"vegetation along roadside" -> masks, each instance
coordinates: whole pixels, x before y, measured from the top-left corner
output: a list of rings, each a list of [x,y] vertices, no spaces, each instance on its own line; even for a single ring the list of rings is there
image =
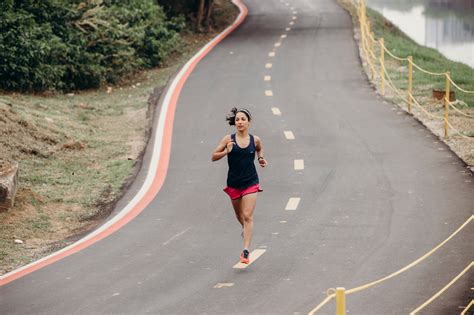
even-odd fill
[[[445,91],[445,76],[436,76],[430,75],[413,67],[413,95],[418,101],[420,106],[413,104],[412,109],[413,116],[422,123],[450,147],[467,165],[470,170],[474,172],[474,94],[466,93],[452,86],[450,90],[455,92],[455,100],[453,104],[458,110],[452,108],[449,112],[449,122],[453,128],[449,128],[449,138],[444,138],[444,120],[434,117],[444,117],[444,102],[433,98],[433,90]],[[421,68],[434,73],[442,73],[449,71],[452,79],[458,86],[467,91],[474,91],[474,70],[467,65],[449,60],[436,50],[419,45],[376,11],[367,8],[367,16],[376,40],[383,38],[387,49],[394,55],[400,58],[413,57],[413,62]],[[385,53],[385,63],[386,73],[390,76],[386,80],[384,97],[407,112],[408,68],[407,62],[398,60]],[[352,14],[355,31],[355,37],[359,45],[359,49],[364,68],[369,79],[378,93],[381,93],[380,77],[380,61],[374,62],[375,74],[372,78],[372,70],[362,48],[361,37],[356,9],[351,0],[338,0],[340,4]],[[374,51],[377,59],[380,55],[380,46],[375,44]]]
[[[164,9],[153,1],[62,1],[20,2],[16,16],[3,14],[0,29],[5,30],[6,23],[28,35],[19,51],[9,51],[13,56],[0,55],[0,59],[7,62],[0,71],[4,84],[0,99],[0,160],[17,160],[20,164],[20,183],[14,207],[7,212],[0,213],[0,275],[49,254],[70,244],[102,222],[110,213],[126,186],[138,169],[151,127],[151,120],[156,98],[150,99],[151,93],[161,90],[184,63],[213,37],[235,19],[239,11],[227,0],[208,1],[201,7],[201,1],[174,1],[171,5],[163,1]],[[16,34],[0,31],[0,46]],[[57,46],[49,48],[42,44],[46,40]],[[21,49],[32,50],[27,56],[21,56]],[[133,10],[132,5],[138,5],[142,10]],[[16,75],[5,73],[15,68]],[[48,18],[57,22],[47,25]],[[85,42],[89,47],[80,49]],[[75,29],[67,30],[72,24]]]

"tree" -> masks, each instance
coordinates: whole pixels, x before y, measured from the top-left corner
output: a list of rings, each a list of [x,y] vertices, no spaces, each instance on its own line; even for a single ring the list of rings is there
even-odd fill
[[[158,0],[158,2],[164,9],[167,14],[173,16],[184,15],[189,22],[194,25],[195,30],[202,32],[204,26],[207,31],[212,31],[212,25],[211,21],[212,17],[212,10],[214,2],[213,0]]]

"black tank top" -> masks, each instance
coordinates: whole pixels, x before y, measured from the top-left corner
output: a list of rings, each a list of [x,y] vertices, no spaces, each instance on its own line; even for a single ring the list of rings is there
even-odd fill
[[[238,145],[234,134],[232,134],[231,138],[234,142],[232,151],[228,155],[228,163],[229,167],[227,181],[227,186],[232,188],[243,189],[259,183],[258,175],[254,164],[256,148],[253,135],[249,134],[250,138],[249,145],[245,148],[240,148]]]

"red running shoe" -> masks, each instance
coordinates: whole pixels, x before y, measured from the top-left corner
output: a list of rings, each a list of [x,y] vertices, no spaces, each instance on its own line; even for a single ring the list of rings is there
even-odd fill
[[[249,251],[245,249],[242,253],[240,257],[240,262],[245,264],[249,264]]]

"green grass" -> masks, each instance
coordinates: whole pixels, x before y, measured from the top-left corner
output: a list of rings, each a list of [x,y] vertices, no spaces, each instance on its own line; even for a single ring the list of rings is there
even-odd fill
[[[46,96],[30,94],[5,93],[0,95],[0,109],[9,115],[8,120],[0,120],[0,131],[7,130],[10,136],[0,138],[0,157],[18,161],[20,165],[20,183],[14,208],[0,215],[0,273],[29,262],[47,252],[49,244],[60,239],[90,228],[102,215],[106,215],[121,192],[122,185],[132,173],[136,163],[135,156],[130,157],[132,144],[138,139],[145,139],[147,124],[144,117],[148,107],[148,97],[156,87],[164,87],[169,79],[212,35],[193,35],[185,52],[161,68],[143,72],[128,81],[112,87],[112,93],[107,93],[107,87],[97,90],[80,92],[73,95],[59,94]],[[64,144],[79,143],[85,146],[79,149],[65,149]],[[24,240],[26,244],[14,244],[15,237]],[[30,243],[29,240],[42,240],[46,243]]]
[[[135,168],[138,147],[131,151],[137,139],[145,139],[146,121],[144,117],[148,107],[148,97],[155,88],[165,86],[169,78],[214,35],[210,34],[186,34],[183,39],[187,43],[180,55],[176,54],[160,68],[142,72],[115,86],[109,94],[107,85],[100,89],[70,94],[51,94],[47,95],[4,93],[0,95],[0,134],[7,133],[8,137],[0,137],[0,158],[19,161],[20,167],[20,180],[14,209],[0,214],[0,274],[4,273],[69,244],[69,238],[92,228],[106,215],[121,192],[121,188]],[[237,13],[235,7],[225,0],[226,6],[219,13],[229,21],[233,20]],[[81,148],[65,149],[64,145],[81,144]],[[25,244],[14,244],[16,238],[23,240]],[[222,20],[222,28],[227,24],[226,20]]]
[[[434,49],[422,46],[415,42],[388,21],[379,13],[367,7],[367,15],[371,22],[372,28],[377,39],[384,38],[386,48],[393,54],[401,58],[405,58],[411,55],[415,64],[427,71],[437,73],[443,73],[449,70],[452,79],[457,85],[466,90],[470,91],[474,91],[474,70],[467,65],[449,60],[440,53]],[[414,68],[413,78],[414,90],[414,95],[430,97],[432,89],[445,89],[445,76],[435,76],[426,74]],[[385,59],[388,64],[387,71],[397,87],[403,90],[407,90],[407,71],[400,73],[400,67],[407,67],[407,62],[396,61],[387,54],[385,54]],[[467,107],[474,108],[474,94],[467,94],[451,86],[451,90],[456,92],[456,98],[463,101]]]
[[[51,226],[50,217],[46,215],[42,214],[41,214],[35,218],[27,220],[26,222],[30,227],[31,229],[36,230],[45,231],[49,231],[49,230]]]

